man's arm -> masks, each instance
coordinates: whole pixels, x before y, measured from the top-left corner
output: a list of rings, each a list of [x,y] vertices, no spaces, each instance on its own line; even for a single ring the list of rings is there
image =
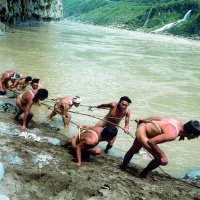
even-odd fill
[[[115,103],[116,102],[110,102],[112,103],[102,104],[98,105],[97,108],[113,108]]]
[[[21,131],[25,131],[26,128],[27,118],[29,114],[32,104],[31,100],[30,102],[27,103],[25,113],[24,111],[23,123],[21,129]]]
[[[157,121],[161,121],[163,118],[164,117],[155,117],[157,116],[153,117],[141,118],[139,118],[135,119],[136,122],[140,122],[139,121],[142,123],[146,121],[146,120],[153,121],[153,120]]]
[[[108,150],[112,148],[113,147],[113,143],[114,143],[116,139],[116,135],[112,140],[107,140],[108,143],[104,151],[106,153],[108,153]]]
[[[67,96],[62,96],[64,97],[50,98],[54,101],[61,100],[64,98],[67,98]]]
[[[125,117],[125,124],[124,131],[125,133],[129,133],[129,128],[130,114],[130,110],[128,110]]]
[[[19,86],[19,80],[16,80],[13,84],[9,86],[10,90],[12,91],[16,91],[17,89],[18,84]]]
[[[72,139],[71,144],[72,148],[74,148],[75,149],[77,145],[78,135],[78,133],[76,133]]]
[[[158,147],[158,144],[175,140],[177,136],[175,132],[170,130],[165,130],[161,129],[163,130],[163,134],[161,134],[148,140],[147,142],[148,144],[151,148],[161,159],[161,165],[167,165],[168,161],[168,159],[164,152]]]
[[[81,151],[87,148],[87,143],[86,145],[85,141],[81,141],[78,145],[77,144],[75,149],[76,153],[77,163],[74,163],[79,166],[81,165]]]

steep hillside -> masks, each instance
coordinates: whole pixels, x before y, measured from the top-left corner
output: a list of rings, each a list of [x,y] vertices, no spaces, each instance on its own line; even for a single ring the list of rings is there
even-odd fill
[[[64,17],[71,19],[96,25],[111,26],[115,26],[120,28],[150,32],[162,27],[170,23],[174,23],[173,26],[162,31],[162,32],[175,34],[178,35],[190,36],[195,35],[200,35],[200,16],[199,12],[200,8],[200,0],[190,0],[186,1],[182,0],[63,0]],[[190,12],[186,20],[182,20],[188,11]]]
[[[53,20],[62,18],[63,12],[62,0],[1,0],[0,3],[0,22],[2,22],[6,24],[26,24],[28,25],[33,23],[33,21],[38,22],[45,20]]]

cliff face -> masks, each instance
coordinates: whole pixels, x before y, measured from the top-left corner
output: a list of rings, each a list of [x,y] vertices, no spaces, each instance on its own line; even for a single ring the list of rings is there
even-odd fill
[[[57,20],[61,19],[63,14],[63,9],[62,0],[1,0],[0,5],[0,21],[7,24],[22,24],[27,25],[38,22],[42,21],[46,21]]]

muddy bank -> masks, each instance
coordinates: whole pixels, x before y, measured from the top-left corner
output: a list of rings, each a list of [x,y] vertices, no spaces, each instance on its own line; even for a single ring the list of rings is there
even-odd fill
[[[9,199],[16,200],[37,200],[41,199],[58,200],[84,200],[88,199],[93,200],[107,199],[108,200],[121,199],[125,200],[136,199],[183,199],[193,199],[197,200],[200,199],[200,180],[185,180],[172,178],[157,172],[152,172],[147,180],[139,178],[141,168],[134,165],[130,165],[127,172],[121,170],[118,166],[122,163],[122,158],[114,158],[108,155],[103,154],[91,157],[85,157],[80,167],[73,164],[74,156],[70,149],[66,149],[60,146],[66,139],[66,136],[62,134],[56,129],[47,124],[35,122],[32,128],[26,130],[30,135],[21,135],[19,122],[13,121],[14,113],[7,109],[6,113],[1,111],[0,116],[0,145],[1,161],[4,171],[3,176],[0,182],[0,195],[6,195]],[[11,103],[14,102],[6,98],[0,98],[1,102]]]

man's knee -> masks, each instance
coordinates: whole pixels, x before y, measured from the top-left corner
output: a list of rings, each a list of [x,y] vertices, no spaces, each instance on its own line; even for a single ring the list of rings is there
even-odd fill
[[[33,117],[35,115],[33,113],[29,113],[28,117],[29,119]]]
[[[139,150],[141,150],[137,148],[133,148],[133,147],[129,149],[127,153],[135,154],[139,153]]]
[[[98,155],[102,153],[101,149],[100,148],[96,148],[95,154]]]

